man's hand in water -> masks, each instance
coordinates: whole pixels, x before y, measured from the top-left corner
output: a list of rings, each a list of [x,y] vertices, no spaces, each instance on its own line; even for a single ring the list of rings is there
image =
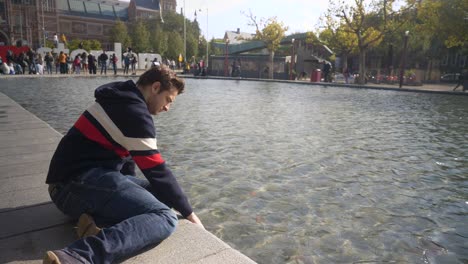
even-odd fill
[[[204,229],[205,229],[201,221],[198,217],[193,211],[188,217],[187,215],[187,220],[188,220],[193,223],[198,225]]]

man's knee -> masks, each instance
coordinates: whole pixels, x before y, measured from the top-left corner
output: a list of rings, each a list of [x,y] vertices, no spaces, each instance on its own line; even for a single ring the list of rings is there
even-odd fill
[[[157,219],[158,224],[154,225],[152,225],[154,232],[149,233],[154,235],[154,242],[159,242],[169,237],[175,230],[177,226],[178,220],[177,215],[172,210],[168,209],[169,210],[166,210],[155,212],[150,213],[153,214]]]
[[[170,210],[165,210],[164,215],[164,216],[167,222],[170,227],[173,227],[171,233],[174,231],[178,223],[178,218],[176,214],[173,210],[169,209]]]

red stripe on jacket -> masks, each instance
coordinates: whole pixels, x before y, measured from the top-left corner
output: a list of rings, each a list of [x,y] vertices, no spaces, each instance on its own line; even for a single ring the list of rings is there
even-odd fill
[[[129,155],[128,151],[120,147],[114,145],[108,140],[106,138],[84,115],[81,115],[77,121],[74,126],[87,138],[93,141],[99,143],[103,147],[107,149],[112,150],[119,156],[122,158]]]
[[[146,169],[154,167],[162,164],[165,162],[160,153],[157,153],[152,155],[146,156],[132,156],[133,159],[136,163],[140,169]]]

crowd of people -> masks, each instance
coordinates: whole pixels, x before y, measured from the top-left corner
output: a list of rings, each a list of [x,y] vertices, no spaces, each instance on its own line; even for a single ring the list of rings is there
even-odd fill
[[[35,74],[39,75],[46,74],[80,74],[84,73],[95,74],[97,73],[97,68],[99,65],[103,69],[105,75],[109,63],[114,69],[114,74],[116,74],[116,67],[117,57],[113,53],[109,59],[104,51],[103,54],[108,58],[99,61],[93,54],[88,54],[85,52],[78,54],[73,58],[68,54],[62,51],[57,54],[49,52],[44,55],[37,53],[31,49],[27,52],[23,52],[17,55],[8,50],[6,59],[0,58],[0,73],[3,74],[15,75],[20,74]],[[101,53],[99,59],[104,58]]]
[[[115,53],[109,54],[105,51],[96,57],[95,55],[85,52],[72,56],[62,51],[58,54],[49,52],[43,55],[30,49],[26,52],[18,54],[8,51],[5,58],[0,58],[0,74],[14,75],[21,74],[35,74],[39,75],[46,74],[96,74],[100,71],[100,75],[107,75],[107,70],[111,71],[115,76],[118,72],[118,63],[121,63],[124,75],[130,74],[135,75],[138,68],[138,55],[129,47],[123,55],[121,61]],[[157,65],[164,64],[174,71],[177,67],[175,60],[164,59],[161,61],[154,59],[151,61],[146,61],[144,69]]]

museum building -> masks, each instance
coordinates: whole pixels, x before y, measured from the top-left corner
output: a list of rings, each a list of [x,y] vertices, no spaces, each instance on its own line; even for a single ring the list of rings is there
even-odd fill
[[[113,26],[117,20],[126,22],[135,20],[139,18],[160,18],[163,12],[176,11],[176,0],[132,0],[128,2],[115,0],[0,0],[0,45],[14,45],[21,46],[26,45],[33,48],[37,48],[45,45],[45,39],[52,40],[55,33],[60,37],[63,33],[68,40],[77,38],[85,40],[90,39],[99,40],[104,48],[111,47],[108,37]]]

